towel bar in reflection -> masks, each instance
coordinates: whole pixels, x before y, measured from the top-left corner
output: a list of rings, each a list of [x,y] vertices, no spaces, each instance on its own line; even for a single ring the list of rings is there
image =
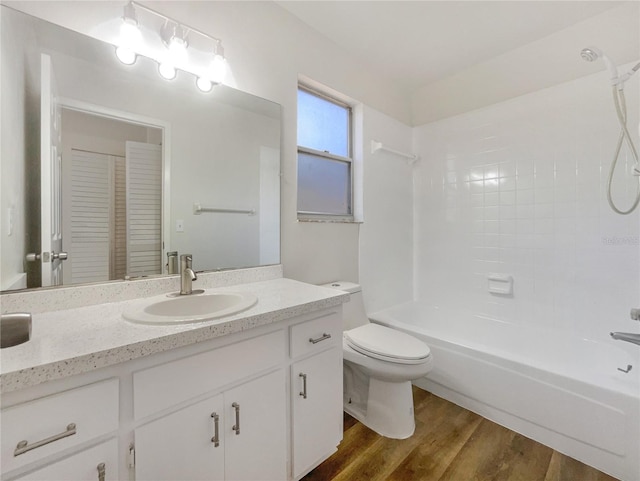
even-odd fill
[[[233,209],[221,208],[205,207],[198,203],[193,203],[193,211],[194,215],[199,215],[202,213],[223,213],[236,214],[255,215],[256,211],[253,209]]]

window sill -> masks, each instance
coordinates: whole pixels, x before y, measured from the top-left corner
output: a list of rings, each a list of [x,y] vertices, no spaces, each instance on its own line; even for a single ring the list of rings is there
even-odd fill
[[[342,218],[320,217],[298,217],[297,220],[298,222],[309,223],[334,223],[355,224],[362,224],[363,221],[352,219]]]

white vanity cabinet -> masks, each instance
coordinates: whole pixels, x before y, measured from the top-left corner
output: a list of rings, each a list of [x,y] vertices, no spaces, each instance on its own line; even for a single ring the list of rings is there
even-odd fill
[[[139,371],[133,373],[134,408],[135,418],[144,422],[135,429],[136,463],[136,481],[211,480],[249,480],[280,481],[287,478],[286,401],[286,382],[284,366],[286,347],[284,329],[279,330]],[[155,419],[144,423],[150,417]]]
[[[102,481],[118,479],[117,442],[113,437],[119,429],[119,381],[115,377],[38,398],[2,410],[2,478],[6,479],[5,473],[15,470],[28,473],[12,479],[53,481],[94,480]],[[85,449],[110,435],[111,440],[91,449]]]
[[[158,481],[193,480],[276,481],[297,480],[334,452],[342,438],[342,326],[340,305],[298,315],[294,314],[274,322],[172,349],[4,394],[2,400],[1,481]]]
[[[293,446],[292,467],[293,479],[299,479],[334,452],[342,437],[343,426],[342,405],[342,322],[340,314],[331,313],[291,326],[290,342],[292,362],[291,368],[292,440]]]
[[[108,441],[48,465],[40,469],[14,479],[16,481],[118,481],[118,446],[116,438]]]
[[[136,448],[136,481],[211,480],[281,481],[287,478],[286,459],[286,411],[285,380],[283,369],[273,372],[177,411],[140,427],[135,430]]]

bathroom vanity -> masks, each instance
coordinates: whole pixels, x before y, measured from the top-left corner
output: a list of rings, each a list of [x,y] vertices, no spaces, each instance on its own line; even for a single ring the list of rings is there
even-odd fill
[[[196,324],[140,325],[122,319],[123,310],[150,301],[153,297],[122,300],[34,314],[32,340],[22,345],[2,350],[2,451],[2,480],[150,480],[296,480],[332,454],[342,437],[342,304],[349,295],[279,277],[227,286],[228,282],[237,282],[240,270],[219,281],[223,273],[202,275],[205,292],[250,292],[258,298],[257,304],[237,314]],[[153,281],[137,281],[140,287]],[[167,293],[155,294],[160,299]]]

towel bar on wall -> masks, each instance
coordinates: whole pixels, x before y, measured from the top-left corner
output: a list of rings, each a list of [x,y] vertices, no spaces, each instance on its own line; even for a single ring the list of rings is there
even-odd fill
[[[371,153],[373,154],[379,151],[383,151],[397,155],[406,158],[409,164],[413,164],[414,162],[420,158],[415,154],[407,153],[390,148],[384,146],[381,142],[372,139],[371,144]]]

